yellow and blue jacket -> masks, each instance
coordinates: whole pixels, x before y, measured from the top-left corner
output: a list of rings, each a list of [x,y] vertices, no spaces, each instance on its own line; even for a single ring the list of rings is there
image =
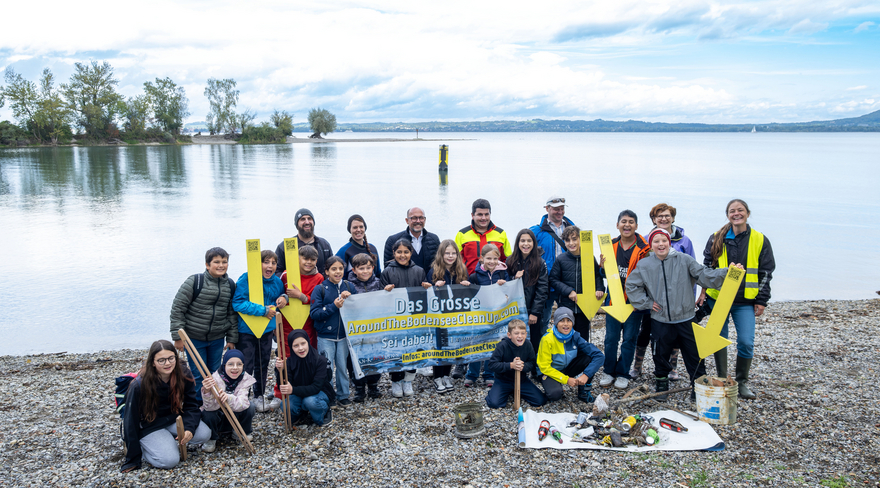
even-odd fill
[[[578,332],[574,331],[572,337],[564,342],[558,339],[553,332],[554,328],[551,327],[541,340],[537,357],[537,365],[541,374],[552,378],[558,382],[564,384],[568,381],[569,377],[561,372],[580,354],[588,355],[591,359],[588,366],[583,372],[591,379],[602,365],[604,361],[604,355],[597,347],[583,339]]]

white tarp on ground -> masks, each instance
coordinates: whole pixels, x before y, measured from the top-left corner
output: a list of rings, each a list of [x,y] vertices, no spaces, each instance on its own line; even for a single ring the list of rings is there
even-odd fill
[[[523,428],[519,438],[519,447],[535,449],[551,448],[556,449],[593,449],[637,452],[668,451],[723,450],[725,445],[709,423],[697,421],[676,412],[667,410],[645,413],[654,418],[653,425],[660,438],[660,442],[653,446],[616,448],[572,441],[571,436],[576,430],[567,426],[578,417],[575,413],[549,413],[537,412],[530,409],[523,413]],[[542,420],[546,420],[560,431],[563,440],[561,444],[548,435],[543,441],[538,441],[538,431]],[[660,417],[680,422],[689,432],[678,433],[659,427]]]

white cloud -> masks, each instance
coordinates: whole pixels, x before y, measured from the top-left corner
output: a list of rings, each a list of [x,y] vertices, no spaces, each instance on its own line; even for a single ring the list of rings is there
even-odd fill
[[[827,29],[829,23],[821,23],[813,22],[809,19],[804,19],[799,22],[789,29],[788,34],[798,34],[811,35],[821,31]]]
[[[858,86],[850,87],[845,90],[849,91],[857,91],[866,89],[869,86],[865,85],[860,85]]]
[[[6,23],[0,33],[0,55],[7,54],[7,63],[36,62],[67,70],[73,62],[107,58],[121,79],[120,89],[128,97],[141,91],[143,81],[168,76],[187,89],[193,119],[202,119],[208,108],[202,93],[207,77],[235,78],[241,91],[240,105],[264,114],[275,108],[295,111],[300,122],[309,107],[323,106],[336,111],[340,121],[504,118],[535,116],[581,118],[694,118],[741,113],[772,113],[781,105],[753,106],[754,97],[725,75],[701,73],[702,61],[691,61],[680,53],[705,39],[770,39],[774,42],[802,43],[815,42],[802,36],[824,30],[838,20],[880,12],[880,6],[873,0],[842,0],[832,5],[804,0],[771,0],[756,2],[701,0],[664,0],[604,2],[556,2],[536,8],[532,3],[446,1],[441,9],[432,4],[395,0],[378,3],[355,0],[339,2],[180,2],[157,0],[147,7],[134,2],[109,10],[97,2],[60,3],[36,19],[22,3],[7,7],[4,14],[23,21]],[[670,65],[683,63],[690,74],[638,65],[628,59],[666,59]],[[738,74],[776,69],[775,63],[736,67]],[[808,73],[797,65],[787,64],[778,68],[779,75]],[[811,67],[812,72],[853,72],[839,66]],[[781,33],[801,34],[781,39]]]
[[[865,21],[860,24],[854,29],[853,33],[858,33],[867,30],[874,25],[875,25],[875,23],[871,21]]]

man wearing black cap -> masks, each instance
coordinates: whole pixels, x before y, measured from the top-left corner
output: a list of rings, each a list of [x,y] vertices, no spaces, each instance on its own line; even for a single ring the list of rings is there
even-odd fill
[[[317,269],[319,273],[325,274],[325,260],[334,255],[329,242],[324,239],[314,235],[315,220],[312,213],[309,209],[303,208],[297,211],[295,215],[295,225],[298,232],[297,236],[298,244],[300,248],[306,245],[312,245],[318,252]],[[286,270],[286,264],[284,242],[282,241],[277,247],[275,252],[278,257],[278,265],[275,273],[279,276]]]

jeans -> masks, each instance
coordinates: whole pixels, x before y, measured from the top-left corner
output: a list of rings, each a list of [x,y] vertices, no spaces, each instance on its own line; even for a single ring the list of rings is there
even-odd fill
[[[725,338],[729,338],[729,321],[732,316],[737,334],[737,356],[746,359],[751,359],[753,355],[756,321],[754,305],[748,304],[738,304],[734,303],[731,307],[729,314],[725,319],[721,334]],[[707,297],[710,306],[714,308],[715,301]]]
[[[633,360],[643,315],[633,312],[622,324],[609,314],[605,315],[606,325],[606,330],[604,344],[604,352],[605,356],[604,373],[614,377],[622,377],[629,378],[629,367]],[[622,333],[623,342],[620,346],[620,356],[618,357],[618,346]]]
[[[481,369],[486,361],[480,361],[478,362],[473,362],[468,364],[467,372],[465,377],[470,380],[475,381],[479,378]],[[494,381],[494,373],[486,367],[483,371],[483,377],[484,381]]]
[[[178,435],[176,423],[172,423],[166,427],[153,432],[147,435],[139,440],[142,451],[142,458],[155,468],[166,469],[174,468],[179,462],[180,458],[179,443],[174,437]],[[204,423],[201,421],[188,444],[202,444],[211,438],[211,429]]]
[[[213,341],[202,341],[190,338],[199,355],[207,367],[209,372],[217,371],[220,367],[222,362],[222,355],[225,344],[225,338],[217,339]],[[188,363],[195,380],[196,395],[200,404],[202,400],[201,393],[202,381],[203,379],[199,371],[193,358],[188,357]]]
[[[494,384],[488,393],[486,399],[487,406],[494,409],[506,407],[508,399],[514,392],[514,382],[510,382],[499,379]],[[520,390],[521,398],[534,407],[538,407],[543,405],[547,402],[547,398],[541,390],[530,380],[522,373]]]
[[[323,425],[326,413],[329,409],[329,398],[325,392],[321,391],[312,396],[301,398],[292,394],[288,396],[288,402],[290,407],[291,419],[295,419],[304,409],[309,412],[314,423],[319,426]]]
[[[318,337],[318,351],[330,360],[332,366],[335,371],[337,400],[343,400],[349,398],[349,382],[346,365],[349,353],[348,344],[347,339],[335,340]]]

